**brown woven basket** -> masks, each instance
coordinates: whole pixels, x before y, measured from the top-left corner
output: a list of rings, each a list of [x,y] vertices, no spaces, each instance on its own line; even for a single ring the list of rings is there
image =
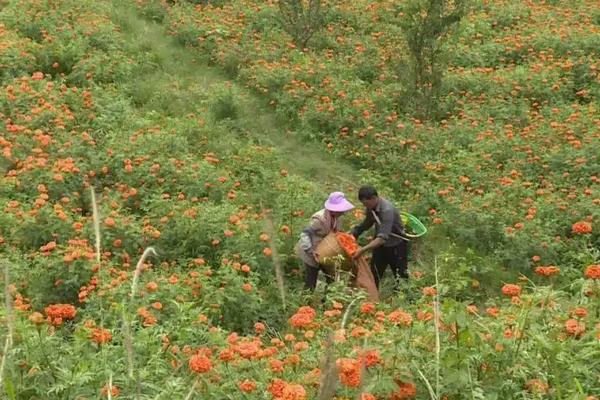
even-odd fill
[[[335,273],[335,267],[338,266],[345,270],[348,270],[352,268],[352,260],[347,256],[345,252],[339,244],[336,235],[332,232],[327,235],[319,244],[316,249],[316,252],[319,256],[319,264],[323,266],[326,273],[332,274]]]

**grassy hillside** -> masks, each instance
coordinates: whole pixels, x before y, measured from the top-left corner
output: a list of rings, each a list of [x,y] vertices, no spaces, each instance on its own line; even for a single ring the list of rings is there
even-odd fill
[[[594,2],[473,2],[469,15],[447,36],[447,68],[436,118],[418,121],[407,78],[406,49],[399,25],[405,2],[329,2],[325,28],[311,39],[306,50],[297,49],[279,23],[277,3],[240,1],[206,5],[191,2],[75,0],[0,1],[0,225],[0,260],[5,298],[0,391],[8,399],[184,398],[311,399],[510,399],[593,399],[600,395],[600,292],[598,120],[600,15]],[[387,279],[380,304],[366,303],[363,293],[346,290],[345,278],[312,294],[302,293],[302,268],[292,249],[310,214],[320,208],[329,191],[344,190],[354,200],[356,186],[367,182],[428,224],[429,234],[414,246],[410,280],[396,293]],[[359,220],[359,212],[348,215],[347,227]]]

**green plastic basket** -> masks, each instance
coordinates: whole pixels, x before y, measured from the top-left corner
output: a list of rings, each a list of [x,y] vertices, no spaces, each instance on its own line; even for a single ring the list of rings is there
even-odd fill
[[[423,225],[419,219],[411,214],[404,212],[400,212],[400,216],[404,225],[410,228],[412,233],[405,232],[405,236],[411,238],[417,238],[422,236],[427,233],[427,228]]]

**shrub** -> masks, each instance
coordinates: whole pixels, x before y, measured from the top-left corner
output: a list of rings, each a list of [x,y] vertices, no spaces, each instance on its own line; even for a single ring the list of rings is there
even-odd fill
[[[312,38],[314,34],[323,28],[325,24],[324,16],[326,11],[325,6],[321,0],[278,0],[282,28],[292,37],[295,44],[299,49],[307,48],[309,40]]]

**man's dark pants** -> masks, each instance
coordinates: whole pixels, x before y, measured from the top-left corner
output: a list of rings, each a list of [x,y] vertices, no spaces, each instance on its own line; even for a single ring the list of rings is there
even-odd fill
[[[373,256],[371,264],[371,268],[375,281],[376,286],[379,288],[379,283],[385,272],[388,265],[391,267],[396,282],[401,278],[408,279],[407,262],[408,243],[403,239],[399,245],[391,247],[380,246],[373,251]]]

